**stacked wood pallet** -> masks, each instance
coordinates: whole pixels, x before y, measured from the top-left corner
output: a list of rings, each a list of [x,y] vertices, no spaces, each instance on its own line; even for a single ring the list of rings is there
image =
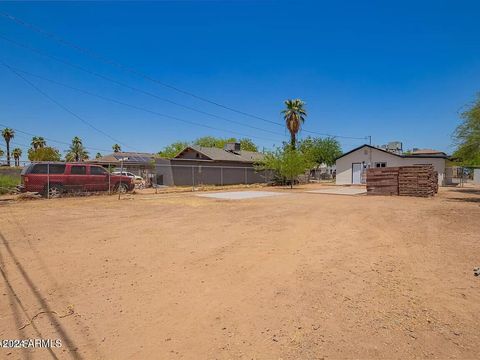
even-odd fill
[[[425,197],[434,196],[438,182],[436,179],[434,168],[430,165],[423,165],[421,166],[403,166],[399,168],[399,174],[398,178],[399,184],[399,196],[412,196]]]
[[[432,196],[438,192],[438,174],[434,169],[432,165],[421,165],[417,166],[388,167],[384,168],[372,168],[367,170],[366,178],[367,190],[367,195],[389,195],[412,196],[425,197]]]
[[[372,195],[399,195],[398,179],[399,173],[399,167],[389,167],[387,168],[373,168],[367,169],[366,176],[367,194]]]

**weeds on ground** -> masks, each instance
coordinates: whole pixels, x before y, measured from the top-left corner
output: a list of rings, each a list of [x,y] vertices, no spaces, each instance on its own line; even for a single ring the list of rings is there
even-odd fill
[[[16,187],[20,182],[18,177],[11,176],[7,175],[0,175],[0,195],[3,194],[9,193],[16,188]]]

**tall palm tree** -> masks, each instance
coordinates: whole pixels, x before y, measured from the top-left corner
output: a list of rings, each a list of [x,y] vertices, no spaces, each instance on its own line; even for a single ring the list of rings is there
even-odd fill
[[[116,152],[120,152],[121,150],[121,148],[119,144],[114,144],[112,147],[113,151]]]
[[[78,137],[74,137],[68,151],[67,152],[65,157],[67,161],[73,161],[77,162],[87,160],[88,158],[88,152],[83,145],[82,140]]]
[[[44,138],[43,137],[35,136],[32,138],[31,145],[34,150],[36,150],[39,148],[43,148],[46,146],[46,142]]]
[[[290,133],[291,139],[290,144],[292,149],[295,149],[296,145],[296,136],[301,127],[304,122],[307,115],[305,108],[304,109],[305,103],[301,99],[285,100],[284,105],[285,103],[286,108],[280,113],[282,113],[286,122],[286,126]]]
[[[22,155],[22,150],[19,148],[14,148],[12,151],[12,156],[14,157],[15,165],[16,166],[20,166],[20,158]]]
[[[3,128],[2,135],[4,139],[5,139],[7,152],[7,165],[10,166],[10,140],[14,138],[15,134],[14,130],[10,128],[5,128],[4,130]]]

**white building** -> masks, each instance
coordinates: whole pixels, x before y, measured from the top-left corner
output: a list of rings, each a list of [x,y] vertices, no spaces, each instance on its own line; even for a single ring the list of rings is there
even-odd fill
[[[480,169],[474,169],[473,182],[476,184],[480,184]]]
[[[434,152],[414,154],[397,154],[365,144],[350,151],[337,158],[336,163],[336,185],[359,184],[365,183],[365,179],[364,174],[367,168],[374,167],[392,167],[418,165],[433,165],[438,174],[439,185],[443,185],[445,170],[445,164],[447,156],[445,153],[438,151]]]

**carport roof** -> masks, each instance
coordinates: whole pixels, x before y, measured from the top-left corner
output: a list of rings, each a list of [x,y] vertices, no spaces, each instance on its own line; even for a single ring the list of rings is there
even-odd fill
[[[124,163],[137,164],[145,164],[150,162],[156,155],[150,153],[130,152],[114,152],[114,153],[100,157],[101,158],[89,160],[89,162],[102,164],[105,163],[117,163],[124,159]]]

